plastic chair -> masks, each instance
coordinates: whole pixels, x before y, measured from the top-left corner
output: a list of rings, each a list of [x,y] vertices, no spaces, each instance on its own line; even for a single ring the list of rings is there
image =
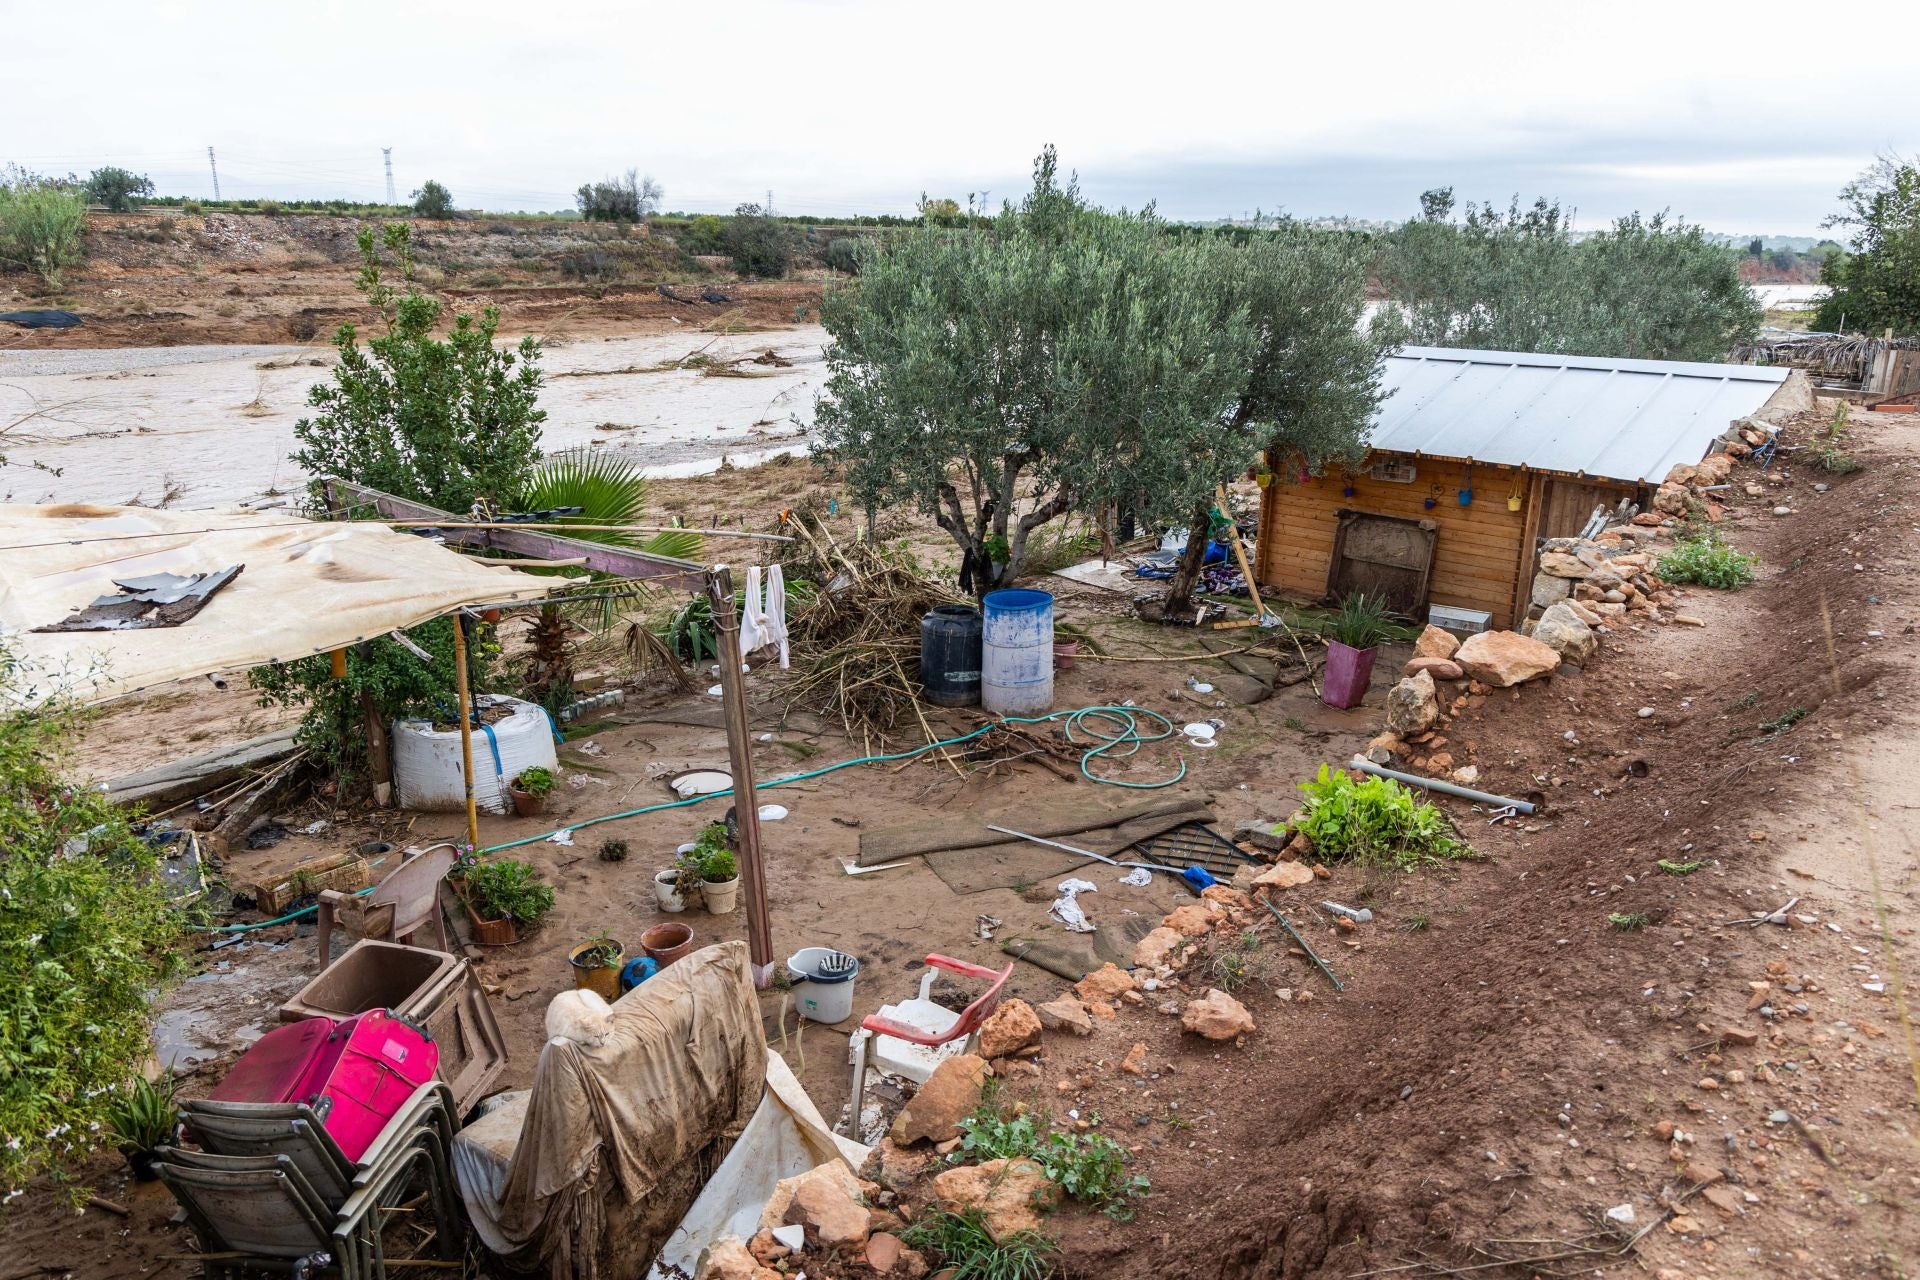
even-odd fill
[[[154,1168],[184,1210],[199,1241],[206,1275],[214,1280],[241,1276],[250,1269],[285,1270],[301,1277],[319,1269],[337,1270],[344,1280],[363,1280],[368,1274],[362,1265],[368,1251],[364,1242],[354,1238],[361,1224],[346,1224],[324,1206],[287,1157],[274,1157],[227,1162],[211,1168],[206,1161],[178,1158],[185,1154],[163,1147]]]
[[[881,1062],[881,1071],[894,1070],[924,1083],[937,1063],[923,1055],[917,1065],[875,1043],[875,1036],[883,1036],[926,1049],[968,1042],[997,1007],[1014,968],[1012,963],[998,971],[938,954],[928,954],[918,999],[894,1007],[910,1009],[920,1006],[936,1017],[946,1012],[929,999],[938,969],[989,983],[988,988],[951,1021],[939,1016],[940,1027],[916,1027],[878,1013],[867,1016],[849,1041],[852,1063],[851,1100],[845,1127],[857,1129],[864,1104],[865,1080],[870,1047]]]
[[[364,896],[326,889],[318,895],[316,926],[318,952],[323,970],[331,963],[331,936],[336,921],[352,937],[401,942],[431,923],[435,928],[439,952],[450,952],[444,915],[440,903],[440,886],[456,860],[453,846],[445,843],[411,856]]]

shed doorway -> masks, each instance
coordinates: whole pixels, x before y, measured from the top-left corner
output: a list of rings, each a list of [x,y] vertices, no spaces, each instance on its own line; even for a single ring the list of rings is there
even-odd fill
[[[1422,521],[1342,510],[1337,513],[1337,524],[1331,557],[1328,594],[1337,601],[1359,591],[1384,601],[1393,612],[1412,618],[1424,617],[1437,533]]]

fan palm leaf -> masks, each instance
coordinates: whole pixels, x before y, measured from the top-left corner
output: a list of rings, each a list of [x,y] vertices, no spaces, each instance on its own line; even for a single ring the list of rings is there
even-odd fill
[[[580,514],[557,517],[553,523],[565,525],[632,525],[642,522],[647,485],[639,466],[630,458],[603,448],[577,447],[551,453],[537,465],[517,503],[522,510],[536,511],[567,507],[580,507]],[[629,530],[584,528],[570,537],[684,559],[698,558],[703,546],[699,533],[676,530],[647,536]]]

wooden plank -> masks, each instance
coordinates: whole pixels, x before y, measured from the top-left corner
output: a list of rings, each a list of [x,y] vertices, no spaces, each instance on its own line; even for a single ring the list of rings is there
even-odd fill
[[[127,774],[106,783],[106,797],[115,804],[163,807],[220,788],[256,770],[266,768],[290,755],[296,748],[294,726],[256,738]]]
[[[426,519],[451,544],[506,552],[547,562],[564,560],[617,577],[648,580],[654,585],[693,591],[700,590],[707,569],[695,562],[579,540],[544,532],[507,528],[461,530],[462,519],[443,510],[339,479],[325,480],[329,508],[337,512],[357,507],[370,507],[389,520]]]
[[[1519,556],[1511,618],[1517,622],[1528,613],[1531,598],[1531,584],[1536,556],[1535,547],[1544,501],[1545,477],[1535,475],[1529,483]]]

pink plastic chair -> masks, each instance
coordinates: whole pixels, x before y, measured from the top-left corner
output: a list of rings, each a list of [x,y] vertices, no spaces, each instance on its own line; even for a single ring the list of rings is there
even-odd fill
[[[1011,962],[1004,970],[997,971],[938,954],[929,954],[924,958],[927,966],[990,983],[989,989],[969,1004],[952,1027],[942,1033],[931,1033],[895,1022],[878,1014],[869,1015],[862,1023],[862,1029],[926,1047],[934,1047],[970,1037],[996,1009],[1014,967]]]

